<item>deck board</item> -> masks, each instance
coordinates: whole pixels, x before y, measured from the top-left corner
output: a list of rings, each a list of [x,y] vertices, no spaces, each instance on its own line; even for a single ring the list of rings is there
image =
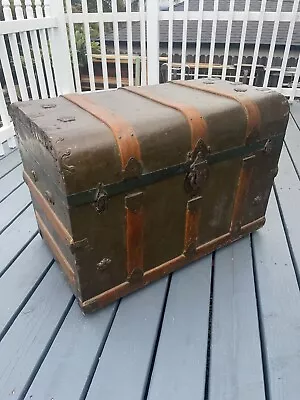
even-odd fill
[[[226,248],[216,251],[213,268],[209,256],[92,315],[83,316],[63,276],[39,235],[27,187],[22,182],[22,171],[20,155],[16,149],[0,159],[0,400],[21,399],[89,400],[102,398],[112,400],[121,398],[133,400],[183,399],[228,400],[298,400],[300,388],[298,373],[300,369],[300,296],[298,283],[300,260],[298,204],[300,200],[300,103],[295,102],[291,109],[293,116],[290,120],[277,176],[267,212],[267,223],[260,231]]]
[[[157,334],[165,296],[168,286],[168,278],[163,279],[148,286],[141,291],[132,294],[121,300],[118,310],[105,346],[101,356],[86,398],[88,400],[99,399],[99,392],[104,399],[113,399],[130,398],[130,400],[135,400],[142,399],[145,392],[149,369],[155,344]],[[113,376],[113,380],[107,378]],[[118,381],[118,385],[113,383]]]
[[[204,398],[206,370],[206,361],[211,281],[212,257],[208,256],[202,260],[195,262],[190,266],[173,274],[172,278],[160,337],[149,389],[148,400],[169,399],[184,399],[188,387],[189,398]],[[174,366],[181,366],[175,369]]]
[[[259,331],[252,261],[250,237],[246,237],[237,243],[216,252],[214,276],[214,285],[210,366],[209,394],[211,399],[226,399],[261,400],[265,399],[263,370],[262,366],[260,336]]]

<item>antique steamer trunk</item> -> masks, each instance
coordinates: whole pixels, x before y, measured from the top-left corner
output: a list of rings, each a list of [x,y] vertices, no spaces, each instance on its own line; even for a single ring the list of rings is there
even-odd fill
[[[261,227],[265,221],[265,213],[273,180],[277,172],[278,161],[288,120],[289,109],[287,100],[281,94],[261,88],[254,88],[213,79],[177,81],[155,86],[125,88],[108,92],[66,95],[58,98],[12,104],[11,112],[19,139],[19,144],[25,171],[24,178],[29,187],[40,231],[66,275],[83,311],[89,311],[101,307],[179,268],[188,263]]]

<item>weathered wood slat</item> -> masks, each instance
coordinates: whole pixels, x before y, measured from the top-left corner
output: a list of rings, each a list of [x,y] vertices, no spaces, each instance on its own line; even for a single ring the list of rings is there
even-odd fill
[[[274,194],[272,193],[267,214],[267,224],[260,232],[253,235],[253,240],[255,260],[255,272],[263,341],[263,353],[265,357],[265,368],[269,384],[268,388],[269,394],[268,398],[273,400],[292,399],[297,398],[300,388],[299,374],[300,366],[300,296],[294,270]]]
[[[211,279],[212,256],[208,256],[202,260],[196,262],[184,269],[173,274],[160,337],[148,395],[148,400],[161,399],[204,399],[206,361]]]
[[[154,348],[167,287],[167,277],[147,287],[142,290],[122,299],[109,335],[86,398],[88,400],[103,398],[104,399],[119,399],[123,398],[132,400],[141,399],[143,395],[147,381],[147,377],[152,354]]]
[[[240,241],[217,252],[215,257],[212,331],[210,362],[209,399],[261,400],[265,399],[259,330],[252,264],[250,237],[246,237]]]
[[[10,324],[10,321],[29,295],[39,283],[53,258],[46,246],[43,242],[41,238],[37,236],[13,263],[0,279],[0,303],[8,305],[5,307],[0,307],[0,339],[3,334],[3,330],[6,330],[8,325]]]
[[[0,202],[5,198],[16,188],[23,183],[23,179],[22,175],[23,169],[22,165],[20,165],[14,169],[0,180]]]
[[[279,172],[276,181],[276,191],[278,196],[281,209],[283,214],[283,218],[285,225],[286,232],[288,236],[294,260],[294,264],[298,277],[300,277],[300,251],[299,240],[300,234],[299,217],[295,216],[295,209],[294,205],[300,204],[300,182],[296,172],[292,164],[288,152],[284,146],[281,156],[279,166]]]
[[[1,400],[19,399],[23,398],[35,374],[58,330],[64,319],[66,313],[71,305],[73,297],[57,266],[54,265],[43,280],[0,343],[0,396]]]
[[[21,159],[20,155],[18,151],[14,151],[12,152],[2,159],[0,159],[0,179],[4,176],[14,168],[21,163]]]
[[[29,400],[34,399],[53,399],[58,400],[75,399],[79,399],[83,390],[91,369],[97,358],[99,350],[103,347],[112,320],[114,316],[117,302],[92,315],[84,316],[80,310],[77,303],[74,303],[54,341],[25,398]]]
[[[2,233],[19,214],[30,204],[31,200],[28,188],[24,183],[0,204],[0,233]]]
[[[0,277],[7,266],[22,250],[30,240],[37,231],[38,228],[37,225],[32,206],[30,206],[0,235],[0,247],[1,251],[0,264]]]

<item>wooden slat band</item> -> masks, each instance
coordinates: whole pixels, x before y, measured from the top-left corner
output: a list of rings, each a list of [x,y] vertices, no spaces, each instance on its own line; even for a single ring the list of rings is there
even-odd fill
[[[50,206],[45,198],[31,179],[28,174],[24,170],[23,175],[24,180],[28,186],[32,196],[39,205],[43,211],[48,220],[59,236],[69,247],[74,243],[72,237]]]
[[[186,211],[185,231],[184,252],[185,255],[188,256],[194,253],[196,250],[198,240],[199,226],[200,219],[201,213],[201,204],[202,196],[199,196],[188,201]]]
[[[110,110],[91,101],[86,95],[69,94],[63,96],[68,100],[95,117],[103,123],[112,131],[119,149],[122,167],[123,171],[125,171],[131,159],[134,159],[141,163],[141,152],[139,143],[135,135],[133,127],[124,119]]]
[[[252,179],[254,167],[255,155],[253,155],[243,160],[237,187],[232,215],[231,220],[230,233],[235,234],[240,231],[242,225],[241,217],[244,211],[244,205],[249,191],[250,185]]]
[[[228,98],[234,100],[240,104],[243,108],[245,112],[247,120],[246,139],[250,136],[253,131],[259,131],[261,123],[261,116],[259,108],[250,98],[245,95],[245,92],[237,92],[235,93],[219,89],[221,88],[213,84],[202,84],[198,81],[196,85],[188,81],[169,81],[171,83],[196,90],[198,90],[209,93]]]
[[[127,256],[127,277],[128,281],[133,282],[137,281],[142,279],[144,271],[143,270],[143,245],[144,247],[143,238],[144,223],[143,204],[143,192],[131,194],[125,197],[126,217],[126,234]]]
[[[140,87],[124,87],[123,90],[129,91],[135,94],[157,103],[174,109],[182,113],[187,121],[190,128],[191,134],[191,145],[192,149],[194,149],[199,139],[204,139],[206,135],[207,131],[207,125],[205,119],[201,115],[199,111],[193,106],[180,103],[164,98],[157,94],[151,93],[144,90]]]
[[[76,279],[75,274],[71,266],[63,254],[59,247],[55,241],[47,228],[38,212],[35,211],[37,222],[42,234],[44,239],[50,248],[53,253],[55,259],[57,260],[66,276],[72,288],[75,293],[77,292]]]
[[[196,260],[210,253],[219,247],[227,245],[235,241],[245,235],[258,229],[264,225],[265,221],[265,217],[262,217],[242,227],[240,236],[233,237],[228,233],[210,241],[197,247],[196,251],[193,257],[187,261],[187,259],[183,254],[158,266],[145,272],[142,281],[138,282],[134,285],[130,284],[129,282],[125,282],[102,293],[90,299],[80,302],[81,306],[85,312],[90,312],[100,307],[103,307],[111,303],[121,297],[125,296],[130,293],[186,265],[188,261]]]

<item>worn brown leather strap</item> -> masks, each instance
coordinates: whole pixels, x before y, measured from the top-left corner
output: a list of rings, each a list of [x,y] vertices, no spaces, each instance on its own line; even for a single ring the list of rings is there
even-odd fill
[[[260,111],[258,107],[250,98],[245,95],[245,92],[232,92],[223,90],[213,84],[204,84],[198,81],[196,85],[188,81],[170,81],[174,84],[209,93],[228,98],[236,101],[241,104],[246,114],[247,122],[246,139],[250,136],[253,131],[258,131],[260,127],[261,122],[261,118]]]
[[[95,117],[106,125],[112,132],[119,148],[123,172],[129,167],[130,162],[134,159],[141,163],[141,152],[139,143],[135,135],[133,127],[124,119],[110,110],[91,101],[86,95],[69,94],[64,96],[66,99],[75,104]]]
[[[151,93],[144,90],[140,87],[124,87],[123,89],[150,100],[163,105],[174,109],[182,113],[187,121],[189,125],[191,132],[191,139],[192,149],[194,149],[199,139],[203,139],[206,135],[207,130],[207,126],[206,122],[199,112],[195,107],[188,105],[180,103],[175,102],[171,100],[164,98],[157,94]]]

